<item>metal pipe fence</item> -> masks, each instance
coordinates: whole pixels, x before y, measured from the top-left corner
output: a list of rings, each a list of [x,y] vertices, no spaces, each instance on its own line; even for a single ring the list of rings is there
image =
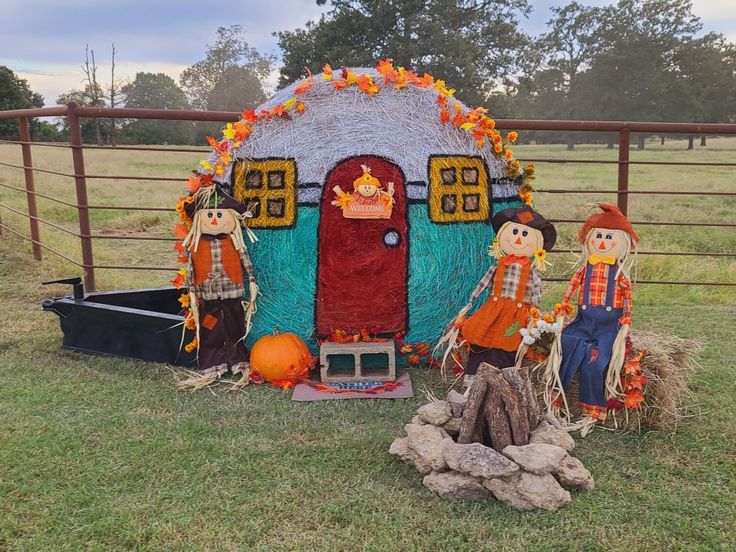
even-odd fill
[[[86,290],[96,289],[95,269],[126,270],[176,271],[177,267],[130,266],[94,264],[93,240],[177,241],[172,237],[138,236],[115,234],[94,234],[91,229],[90,210],[116,210],[150,212],[174,212],[172,207],[160,207],[89,204],[87,180],[144,180],[160,182],[186,182],[186,178],[147,176],[87,174],[83,150],[150,151],[173,153],[209,153],[210,149],[193,147],[145,147],[133,145],[105,146],[83,144],[81,118],[128,119],[146,119],[179,121],[232,122],[241,117],[239,113],[229,112],[87,107],[81,107],[73,102],[60,107],[0,111],[0,120],[17,119],[19,128],[19,140],[0,140],[0,144],[15,144],[21,147],[22,164],[0,162],[3,166],[24,171],[25,188],[0,183],[0,187],[27,195],[27,213],[0,202],[0,208],[29,219],[30,237],[0,221],[0,227],[31,243],[34,258],[41,261],[44,249],[83,269]],[[694,135],[736,135],[736,124],[546,120],[496,119],[496,128],[508,130],[552,131],[594,133],[616,133],[618,137],[618,160],[585,159],[527,158],[527,162],[558,164],[604,164],[617,166],[617,189],[578,190],[562,188],[540,189],[539,193],[562,194],[616,194],[618,207],[627,214],[630,196],[652,195],[699,196],[703,192],[686,190],[629,190],[629,170],[632,165],[663,165],[709,167],[736,167],[736,162],[631,161],[629,154],[631,133]],[[55,143],[31,141],[30,119],[35,117],[66,117],[70,135],[70,143]],[[73,172],[55,171],[34,166],[31,147],[67,148],[71,150]],[[74,179],[76,199],[73,203],[36,191],[35,173],[47,174]],[[77,210],[78,233],[39,216],[37,201],[39,197]],[[44,243],[41,237],[40,224],[78,238],[81,246],[81,262]],[[736,227],[736,222],[693,222],[634,220],[635,225],[730,228]],[[702,255],[715,258],[736,257],[736,252],[666,251],[643,250],[640,255],[681,256]],[[686,281],[638,280],[638,283],[715,286],[736,286],[736,281]],[[556,223],[581,224],[581,219],[549,219]],[[710,196],[735,197],[736,192],[707,192]],[[550,281],[565,281],[565,278],[545,278]],[[552,249],[553,253],[569,252],[563,249]]]

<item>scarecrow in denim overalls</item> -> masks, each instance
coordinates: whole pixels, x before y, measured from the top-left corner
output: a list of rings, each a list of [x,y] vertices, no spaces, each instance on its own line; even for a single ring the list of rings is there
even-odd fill
[[[602,212],[590,216],[580,230],[579,239],[583,246],[581,265],[571,280],[561,303],[554,307],[558,316],[563,317],[572,313],[570,301],[579,288],[577,317],[563,330],[559,340],[561,357],[554,354],[550,357],[551,372],[555,377],[552,386],[557,388],[551,399],[565,399],[561,392],[569,387],[574,375],[579,372],[579,393],[583,419],[579,427],[586,433],[598,421],[606,420],[607,398],[618,396],[620,389],[620,371],[624,360],[627,337],[631,323],[632,301],[632,288],[629,274],[631,253],[635,250],[639,237],[630,222],[614,204],[598,204]]]

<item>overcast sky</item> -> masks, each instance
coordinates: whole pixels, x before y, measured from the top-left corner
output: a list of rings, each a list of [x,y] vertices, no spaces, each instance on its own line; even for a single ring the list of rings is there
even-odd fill
[[[83,76],[80,69],[86,43],[95,51],[98,67],[98,80],[109,82],[110,44],[114,42],[118,51],[116,69],[120,78],[131,77],[138,71],[165,72],[177,80],[181,70],[203,58],[206,44],[213,43],[216,27],[240,24],[246,29],[246,40],[263,53],[280,54],[272,32],[302,27],[308,20],[318,18],[325,8],[317,6],[315,0],[239,0],[235,2],[213,2],[185,0],[0,0],[0,65],[6,65],[30,83],[32,89],[43,94],[47,105],[54,105],[59,94],[80,87]],[[694,0],[694,11],[703,20],[706,31],[718,31],[736,42],[736,0]],[[529,0],[535,8],[529,19],[522,21],[522,25],[529,34],[540,34],[550,16],[549,7],[567,4],[566,0]],[[611,4],[613,0],[581,0],[584,4],[595,5]]]

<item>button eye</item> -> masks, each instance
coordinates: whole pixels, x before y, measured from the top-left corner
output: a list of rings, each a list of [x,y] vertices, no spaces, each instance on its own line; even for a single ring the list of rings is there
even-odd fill
[[[213,217],[213,213],[212,212],[208,212],[207,215],[207,217],[211,219]]]
[[[519,229],[518,228],[514,228],[512,232],[513,235],[517,235],[519,233]]]
[[[606,237],[607,240],[611,240],[612,238],[612,234],[607,234]]]
[[[527,237],[528,236],[528,232],[529,231],[525,230],[521,232],[523,237]]]
[[[597,239],[601,239],[602,237],[602,233],[597,233],[596,236]]]
[[[218,211],[217,214],[217,218],[221,219],[222,217],[222,212]]]

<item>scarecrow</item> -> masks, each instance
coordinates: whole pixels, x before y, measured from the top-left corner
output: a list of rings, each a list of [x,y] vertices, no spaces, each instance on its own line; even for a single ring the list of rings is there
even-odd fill
[[[200,189],[194,202],[189,204],[189,214],[193,220],[191,230],[183,243],[190,253],[186,282],[189,291],[192,314],[196,323],[198,346],[198,365],[203,374],[212,381],[230,369],[233,374],[242,373],[245,381],[249,376],[248,351],[243,341],[249,330],[258,292],[252,264],[243,237],[243,221],[248,215],[245,206],[214,186]],[[243,302],[246,284],[249,292],[249,302]],[[249,279],[244,280],[244,271]]]
[[[499,368],[514,366],[518,349],[523,341],[520,330],[527,327],[532,308],[539,307],[541,296],[541,273],[545,266],[546,251],[552,248],[556,240],[556,229],[542,215],[527,206],[505,209],[493,216],[492,223],[496,236],[492,246],[492,255],[498,262],[490,267],[474,289],[467,304],[440,340],[440,345],[447,342],[450,346],[445,354],[445,360],[452,349],[457,347],[457,338],[461,335],[469,347],[469,358],[464,370],[464,385],[469,388],[481,363],[485,362]],[[491,290],[489,296],[473,315],[466,318],[474,303],[487,287]]]
[[[364,164],[360,166],[364,173],[353,181],[353,194],[344,192],[339,185],[333,188],[337,198],[331,204],[343,208],[343,213],[346,218],[390,218],[394,201],[394,182],[388,182],[386,191],[382,190],[382,184],[379,179],[372,175],[370,167]]]
[[[599,421],[606,420],[607,398],[621,397],[621,369],[625,360],[626,342],[631,322],[632,302],[632,288],[629,273],[639,237],[630,222],[614,204],[597,204],[602,212],[589,216],[578,235],[582,248],[579,267],[572,278],[562,300],[555,308],[559,322],[572,313],[571,299],[579,289],[577,317],[564,329],[558,338],[548,361],[547,378],[550,407],[556,409],[567,404],[563,394],[569,387],[574,375],[579,372],[580,396],[582,419],[577,426],[584,436]]]

